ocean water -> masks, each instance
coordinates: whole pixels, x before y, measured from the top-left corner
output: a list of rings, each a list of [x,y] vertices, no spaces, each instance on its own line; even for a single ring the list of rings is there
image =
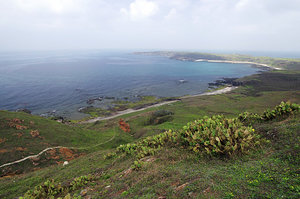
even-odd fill
[[[93,50],[89,51],[66,51],[20,52],[0,53],[0,110],[13,110],[24,108],[31,110],[33,114],[42,114],[51,112],[71,118],[77,119],[83,116],[77,112],[78,108],[88,106],[87,100],[92,98],[99,97],[132,98],[139,96],[153,95],[159,97],[168,97],[198,94],[204,92],[208,87],[208,83],[213,82],[224,77],[240,77],[250,75],[262,70],[246,64],[213,63],[201,62],[185,62],[157,56],[136,55],[129,51],[102,51]],[[185,83],[180,83],[180,80],[185,80]]]

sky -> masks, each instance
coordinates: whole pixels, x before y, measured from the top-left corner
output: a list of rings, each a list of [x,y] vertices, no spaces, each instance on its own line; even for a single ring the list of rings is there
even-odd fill
[[[0,0],[0,50],[4,51],[19,50],[92,49],[127,49],[208,50],[265,51],[291,51],[300,52],[300,0]]]

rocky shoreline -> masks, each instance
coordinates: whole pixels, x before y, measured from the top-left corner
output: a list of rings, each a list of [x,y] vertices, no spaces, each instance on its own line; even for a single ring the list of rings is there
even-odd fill
[[[227,93],[233,91],[233,90],[239,88],[236,86],[228,86],[219,90],[207,92],[200,94],[188,96],[184,96],[180,98],[176,99],[170,99],[166,101],[155,103],[149,104],[145,104],[139,108],[135,109],[128,109],[112,113],[112,115],[105,117],[98,117],[83,121],[79,122],[80,123],[82,124],[87,123],[92,123],[97,121],[101,121],[111,119],[127,114],[145,110],[151,108],[169,104],[177,102],[182,100],[183,99],[194,97],[210,95],[214,95]]]
[[[219,80],[214,81],[216,82],[208,83],[209,87],[209,88],[213,89],[217,88],[221,86],[242,86],[243,84],[242,82],[238,81],[237,82],[238,78],[223,78]]]

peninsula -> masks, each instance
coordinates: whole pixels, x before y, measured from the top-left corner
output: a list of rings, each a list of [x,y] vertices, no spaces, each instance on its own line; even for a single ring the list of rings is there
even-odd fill
[[[163,56],[168,58],[173,59],[184,61],[205,62],[226,63],[246,64],[250,64],[258,67],[262,67],[269,68],[277,70],[284,70],[288,69],[293,70],[299,70],[300,63],[300,59],[284,58],[262,57],[256,57],[247,55],[237,54],[214,54],[210,53],[190,52],[168,51],[153,51],[151,52],[134,52],[137,54],[157,56]]]

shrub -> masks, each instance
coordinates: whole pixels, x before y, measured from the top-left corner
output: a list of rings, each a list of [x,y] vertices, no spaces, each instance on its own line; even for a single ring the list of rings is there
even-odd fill
[[[174,113],[170,111],[166,110],[158,110],[151,114],[151,116],[149,118],[145,123],[145,125],[154,125],[161,124],[167,121],[171,121],[173,118],[172,116]]]
[[[23,198],[27,199],[28,198],[54,198],[54,196],[56,196],[60,194],[64,191],[64,188],[59,183],[55,183],[53,179],[52,180],[48,180],[43,183],[42,185],[38,186],[35,187],[33,191],[30,191],[26,192]]]
[[[117,156],[119,154],[133,155],[138,159],[144,158],[142,157],[153,155],[167,145],[172,146],[178,145],[184,148],[190,149],[196,152],[205,152],[210,155],[223,155],[230,156],[237,153],[243,153],[250,149],[250,148],[260,144],[259,140],[259,136],[254,133],[254,129],[245,126],[237,119],[227,119],[223,116],[218,115],[210,118],[206,117],[203,119],[188,123],[182,130],[177,132],[170,130],[163,133],[146,138],[138,142],[119,146],[115,153],[111,153],[105,156],[105,158],[109,158]]]
[[[142,168],[143,162],[139,161],[134,161],[134,163],[131,167],[132,169],[137,170],[138,170]]]
[[[207,154],[212,155],[216,154],[230,156],[237,153],[244,153],[249,149],[259,144],[259,136],[254,133],[254,129],[245,126],[237,119],[228,119],[221,115],[217,115],[210,118],[206,117],[203,119],[188,123],[186,127],[185,125],[181,134],[183,138],[184,145],[195,152],[199,152],[205,150]]]
[[[259,121],[267,121],[272,120],[279,117],[286,116],[293,114],[300,111],[300,105],[296,104],[292,104],[289,102],[281,102],[280,105],[276,106],[273,110],[267,110],[261,115],[256,114],[247,112],[241,113],[238,117],[238,119],[242,122],[246,124],[250,124]]]
[[[238,119],[242,122],[246,124],[250,124],[252,123],[260,120],[260,116],[257,114],[246,112],[239,114]]]
[[[136,143],[129,143],[124,145],[120,145],[117,149],[116,151],[117,152],[109,153],[103,157],[106,159],[110,159],[109,158],[115,157],[119,154],[125,153],[125,154],[129,155],[133,155],[139,159],[144,157],[146,156],[153,155],[158,151],[164,146],[167,144],[176,144],[178,141],[180,134],[171,130],[170,130],[163,133],[145,138],[142,140]]]
[[[135,131],[133,137],[134,135],[134,138],[138,139],[136,138],[140,138],[145,135],[146,135],[146,134],[148,130],[149,129],[143,128],[141,128]]]
[[[268,110],[263,113],[261,117],[261,121],[262,120],[266,121],[274,119],[279,116],[289,115],[294,113],[295,112],[299,112],[300,110],[300,105],[296,104],[292,104],[289,102],[281,102],[280,105],[276,106],[273,110]]]
[[[87,184],[87,183],[93,179],[91,175],[86,175],[88,176],[84,175],[86,176],[81,176],[74,179],[70,184],[70,189],[72,190],[76,190],[77,188]]]
[[[69,193],[67,192],[76,190],[79,187],[86,185],[86,184],[94,179],[91,175],[86,175],[88,176],[83,176],[75,178],[70,184],[63,186],[59,183],[57,183],[53,180],[54,179],[45,181],[42,185],[36,186],[33,191],[27,191],[23,197],[19,197],[22,199],[29,199],[40,198],[45,199],[52,198],[56,198],[57,196],[61,196],[67,194],[65,198],[68,198]]]

